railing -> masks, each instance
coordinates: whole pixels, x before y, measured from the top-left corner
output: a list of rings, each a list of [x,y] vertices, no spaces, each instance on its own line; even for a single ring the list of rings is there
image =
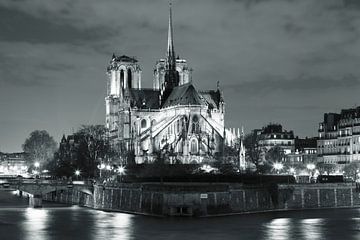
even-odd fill
[[[84,181],[79,181],[73,180],[75,181],[61,180],[56,180],[36,179],[0,179],[0,184],[4,184],[5,183],[17,185],[24,184],[36,184],[57,185],[55,186],[62,185],[70,185],[68,184],[77,185],[90,185],[94,184],[92,182],[88,180]]]

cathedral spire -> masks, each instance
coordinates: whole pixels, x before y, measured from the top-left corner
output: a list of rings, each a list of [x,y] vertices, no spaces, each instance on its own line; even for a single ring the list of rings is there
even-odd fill
[[[176,70],[176,60],[173,42],[173,36],[172,15],[172,5],[170,0],[169,5],[169,16],[168,35],[167,54],[165,64],[165,72],[164,82],[161,87],[161,100],[160,98],[161,105],[170,94],[173,89],[179,85],[179,75],[177,71]]]
[[[167,58],[170,70],[172,68],[170,67],[175,67],[175,56],[173,40],[173,35],[172,18],[172,4],[170,0],[169,2],[169,17],[168,34],[167,52]]]

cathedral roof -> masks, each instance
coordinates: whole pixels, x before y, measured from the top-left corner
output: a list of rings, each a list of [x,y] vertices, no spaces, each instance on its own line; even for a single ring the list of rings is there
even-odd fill
[[[158,90],[148,89],[128,89],[127,93],[130,100],[131,107],[143,108],[148,109],[159,109],[159,97],[160,93]]]
[[[203,105],[205,104],[202,100],[199,94],[191,83],[188,83],[174,88],[162,106],[163,107],[167,107],[179,105]]]
[[[200,92],[200,94],[203,98],[204,100],[210,108],[219,108],[220,103],[221,99],[221,95],[220,91],[216,90],[218,91],[212,90],[208,90],[210,91],[204,91]]]
[[[112,59],[113,61],[124,62],[131,62],[133,63],[138,62],[136,58],[135,60],[135,57],[130,57],[125,55],[119,56],[115,56],[117,55],[113,54]]]

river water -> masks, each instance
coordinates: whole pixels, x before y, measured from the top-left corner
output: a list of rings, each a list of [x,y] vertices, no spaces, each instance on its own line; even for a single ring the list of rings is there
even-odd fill
[[[328,239],[341,240],[360,239],[360,209],[342,209],[283,212],[241,215],[225,217],[203,218],[159,218],[118,213],[111,213],[73,206],[65,206],[50,204],[45,204],[42,209],[36,209],[28,208],[26,199],[19,198],[8,192],[0,192],[0,240],[7,240],[17,239],[22,240],[45,240],[52,239],[65,240],[69,239],[84,240],[160,239],[175,240],[203,240],[220,239],[224,240],[235,239],[275,239],[279,240],[286,239],[307,239],[311,240]]]

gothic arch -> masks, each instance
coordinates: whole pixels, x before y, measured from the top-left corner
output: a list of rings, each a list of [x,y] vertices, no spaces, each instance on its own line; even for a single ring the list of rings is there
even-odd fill
[[[141,127],[142,129],[147,127],[147,120],[146,119],[142,119],[141,122]]]
[[[132,71],[129,67],[127,70],[127,86],[128,88],[132,88],[132,77],[133,79],[132,75]]]
[[[190,153],[193,154],[198,154],[199,150],[198,141],[196,138],[193,138],[190,142]]]
[[[122,69],[120,69],[120,89],[123,89],[124,87],[124,77],[125,73],[124,75],[124,70]]]

